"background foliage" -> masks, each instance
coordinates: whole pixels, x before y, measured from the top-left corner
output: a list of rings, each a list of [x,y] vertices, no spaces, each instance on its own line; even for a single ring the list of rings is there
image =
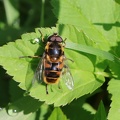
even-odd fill
[[[41,120],[45,119],[52,120],[67,120],[65,119],[76,120],[80,119],[87,120],[119,120],[120,116],[119,111],[120,105],[118,101],[120,100],[119,94],[120,78],[119,70],[120,66],[119,58],[120,54],[119,42],[120,22],[119,12],[120,8],[120,4],[118,0],[106,0],[101,2],[101,0],[75,0],[53,0],[49,1],[41,0],[31,0],[27,1],[21,0],[4,0],[0,2],[0,65],[1,65],[0,70],[0,119],[15,120],[23,119],[36,120]],[[63,39],[67,38],[65,53],[67,57],[74,60],[74,63],[68,62],[74,79],[74,88],[72,91],[67,89],[64,82],[64,79],[61,79],[62,90],[58,89],[57,85],[52,85],[52,92],[51,90],[51,86],[49,86],[49,95],[45,95],[45,88],[44,84],[36,84],[27,93],[26,91],[31,85],[31,79],[34,75],[34,72],[40,59],[31,59],[27,58],[23,59],[19,59],[20,56],[31,55],[39,55],[43,54],[44,46],[42,42],[38,43],[32,43],[36,38],[41,40],[41,36],[38,30],[40,28],[45,38],[57,31],[61,35]]]

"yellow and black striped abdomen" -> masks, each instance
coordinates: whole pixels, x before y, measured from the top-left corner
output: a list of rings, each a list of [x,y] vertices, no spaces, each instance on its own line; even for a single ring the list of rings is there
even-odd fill
[[[44,78],[44,82],[47,84],[52,84],[60,82],[59,81],[59,77],[60,77],[63,66],[63,63],[61,62],[57,62],[53,63],[49,62],[46,60],[44,61],[45,65],[45,66],[43,74]]]

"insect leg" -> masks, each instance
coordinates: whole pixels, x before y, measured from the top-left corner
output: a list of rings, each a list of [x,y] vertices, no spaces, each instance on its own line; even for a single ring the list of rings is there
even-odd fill
[[[74,62],[72,59],[68,58],[67,59],[65,55],[64,57],[65,63],[66,61],[67,60],[71,60],[69,61]]]
[[[63,47],[67,46],[66,45],[65,41],[66,41],[67,38],[66,37],[63,41]]]
[[[71,62],[75,62],[73,60],[69,58],[65,58],[65,60],[70,60]]]
[[[18,58],[41,58],[43,56],[21,56]]]
[[[58,86],[58,88],[61,89],[61,85],[59,81]]]
[[[48,94],[48,85],[46,83],[46,94]]]

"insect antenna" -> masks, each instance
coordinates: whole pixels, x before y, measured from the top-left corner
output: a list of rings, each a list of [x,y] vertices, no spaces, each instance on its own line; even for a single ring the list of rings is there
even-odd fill
[[[40,29],[37,30],[40,32],[42,41],[44,44],[44,37],[41,31],[40,30]]]

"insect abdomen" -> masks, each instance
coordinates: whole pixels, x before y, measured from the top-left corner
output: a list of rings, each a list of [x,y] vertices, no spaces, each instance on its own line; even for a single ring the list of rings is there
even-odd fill
[[[60,62],[55,63],[51,63],[47,61],[45,61],[46,68],[45,66],[44,70],[43,75],[44,73],[43,77],[44,75],[44,82],[47,84],[51,84],[60,82],[59,81],[59,77],[60,77],[63,66],[61,65],[64,65]]]
[[[54,71],[52,73],[51,69],[50,71],[45,71],[44,75],[45,73],[45,78],[44,78],[46,83],[49,84],[58,83],[59,81],[60,73],[62,72]]]

